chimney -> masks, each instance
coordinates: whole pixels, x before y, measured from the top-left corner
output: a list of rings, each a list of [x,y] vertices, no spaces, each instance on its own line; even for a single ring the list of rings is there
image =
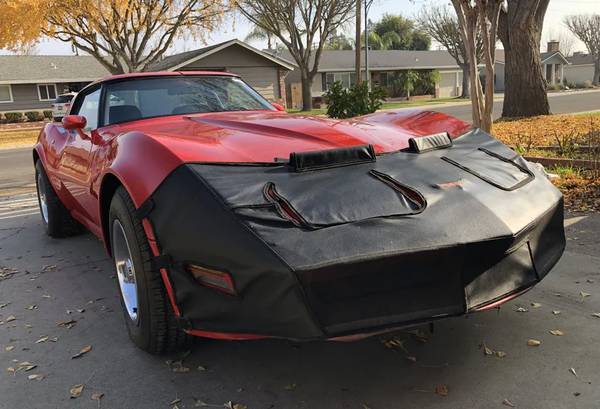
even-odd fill
[[[558,52],[559,50],[560,42],[556,40],[549,40],[547,44],[547,52]]]

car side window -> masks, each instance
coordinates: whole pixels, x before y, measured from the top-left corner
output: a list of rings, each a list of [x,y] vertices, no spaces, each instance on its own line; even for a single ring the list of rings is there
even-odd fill
[[[78,108],[77,112],[72,112],[74,114],[86,117],[87,124],[85,130],[92,130],[98,128],[99,102],[100,102],[101,90],[99,87],[97,90],[88,94],[84,96],[82,101]]]

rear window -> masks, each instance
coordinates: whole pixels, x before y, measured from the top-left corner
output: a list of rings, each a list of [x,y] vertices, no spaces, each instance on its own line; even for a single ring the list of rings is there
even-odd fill
[[[60,95],[56,98],[55,103],[65,103],[69,102],[73,99],[74,95]]]

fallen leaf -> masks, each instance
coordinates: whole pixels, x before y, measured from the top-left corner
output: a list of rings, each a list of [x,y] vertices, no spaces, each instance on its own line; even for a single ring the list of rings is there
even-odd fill
[[[6,371],[14,374],[16,371],[14,367],[10,367],[6,368]]]
[[[596,282],[592,279],[587,279],[586,282],[589,283],[593,283]]]
[[[5,320],[6,323],[11,322],[17,319],[16,318],[16,317],[12,315],[8,316]]]
[[[34,342],[37,344],[45,342],[50,338],[47,336],[43,336],[45,337],[42,337],[36,341]]]
[[[416,362],[415,363],[417,362],[417,358],[413,356],[406,356],[406,359],[412,362]]]
[[[15,347],[11,345],[12,346],[7,346],[5,347],[5,351],[8,352],[12,351]]]
[[[440,384],[435,387],[435,393],[441,396],[448,396],[449,392],[447,385],[443,384]]]
[[[580,396],[582,394],[579,392],[575,392],[572,394],[576,397]]]
[[[92,350],[92,346],[90,345],[86,345],[88,346],[85,346],[77,353],[72,356],[72,359],[80,358],[80,357],[89,352]]]
[[[553,315],[557,315],[561,314],[561,311],[559,310],[553,310],[552,313]]]
[[[172,371],[176,373],[186,373],[190,371],[190,369],[189,367],[181,366],[177,366],[172,368]]]
[[[502,351],[496,351],[496,353],[495,353],[498,358],[503,358],[507,356],[507,353],[506,353]]]
[[[574,368],[570,368],[569,371],[576,377],[578,377],[578,375],[575,369]]]
[[[36,380],[40,381],[44,379],[44,375],[38,374],[33,374],[28,376],[28,380]]]
[[[205,371],[207,370],[206,367],[205,367],[201,365],[200,365],[197,367],[198,371]]]
[[[99,401],[103,398],[104,394],[105,393],[99,392],[98,393],[94,393],[91,395],[91,399],[94,400]]]
[[[28,310],[33,310],[38,308],[39,307],[35,304],[31,305],[25,308]]]
[[[527,308],[523,307],[517,307],[516,312],[528,312],[529,310]]]
[[[531,303],[531,307],[535,308],[539,308],[543,305],[541,303],[533,302]]]
[[[37,367],[38,366],[27,361],[23,361],[18,364],[18,369],[16,370],[22,370],[26,372],[31,370]]]
[[[52,298],[51,295],[45,294],[41,296],[44,298],[48,298],[48,299]]]
[[[84,385],[82,384],[79,384],[75,385],[70,388],[70,396],[72,399],[77,398],[81,395],[84,388]]]
[[[62,327],[69,329],[70,329],[75,325],[77,321],[75,320],[70,320],[66,321],[62,321],[57,323],[57,326]]]
[[[55,265],[46,265],[42,268],[41,272],[46,272],[53,271],[55,270],[57,266]]]
[[[541,345],[541,341],[534,339],[530,339],[527,341],[527,345],[529,346],[536,347],[540,345]]]
[[[593,316],[597,318],[600,318],[600,312],[598,313],[592,313],[592,317]]]
[[[171,405],[176,405],[176,404],[181,402],[181,399],[179,398],[177,398],[175,399],[168,404]]]
[[[585,298],[591,296],[591,295],[592,294],[581,291],[580,294],[582,298]]]
[[[556,329],[554,330],[549,330],[550,334],[557,336],[562,336],[565,334],[560,330]]]
[[[4,303],[0,304],[0,309],[1,309],[9,305],[11,303]]]
[[[511,407],[515,407],[515,406],[510,400],[506,399],[505,398],[502,402],[503,405]]]
[[[77,309],[77,312],[82,313],[86,312],[85,311],[85,309]]]
[[[484,355],[488,355],[489,356],[494,354],[494,351],[492,350],[484,344],[483,343]]]
[[[296,389],[297,385],[296,383],[291,383],[293,384],[289,384],[284,387],[284,389],[288,391],[292,391]]]

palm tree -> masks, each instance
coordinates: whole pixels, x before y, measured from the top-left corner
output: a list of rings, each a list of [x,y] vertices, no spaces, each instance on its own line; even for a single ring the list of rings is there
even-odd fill
[[[254,27],[248,34],[243,41],[247,42],[258,41],[262,41],[266,40],[268,45],[268,49],[270,50],[272,49],[273,37],[272,33],[265,30],[258,26],[254,26]]]

